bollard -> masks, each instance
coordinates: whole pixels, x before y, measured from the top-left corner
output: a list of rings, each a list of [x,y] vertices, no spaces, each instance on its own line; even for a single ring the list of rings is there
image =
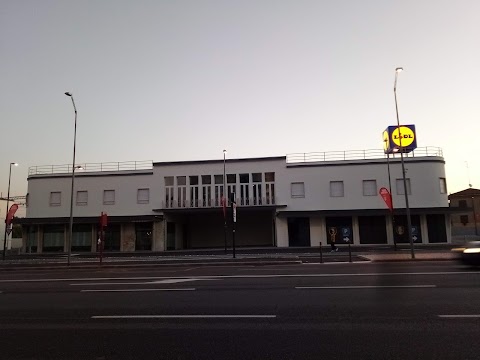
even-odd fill
[[[322,248],[322,244],[320,241],[319,251],[320,249],[320,263],[323,263],[323,257]]]

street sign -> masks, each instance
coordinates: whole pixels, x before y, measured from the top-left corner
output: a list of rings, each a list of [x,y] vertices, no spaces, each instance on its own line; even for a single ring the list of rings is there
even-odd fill
[[[349,243],[351,240],[351,229],[348,227],[342,227],[342,234],[343,240],[344,242]]]

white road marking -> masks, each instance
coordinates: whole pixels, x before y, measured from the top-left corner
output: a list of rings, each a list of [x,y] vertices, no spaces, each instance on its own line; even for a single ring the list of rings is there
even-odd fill
[[[69,285],[74,286],[98,286],[119,285],[145,285],[168,284],[172,284],[186,282],[197,281],[220,280],[222,279],[204,279],[190,278],[186,279],[184,278],[182,279],[169,279],[152,281],[144,282],[105,282],[97,283],[93,282],[85,283],[73,283]]]
[[[92,316],[91,319],[236,319],[234,318],[243,319],[253,319],[272,318],[276,318],[276,315],[113,315],[109,316]]]
[[[165,288],[161,289],[155,288],[147,288],[145,289],[94,289],[80,290],[80,292],[132,292],[138,292],[157,291],[194,291],[197,289],[193,288]]]
[[[480,318],[480,314],[473,314],[469,315],[438,315],[438,317],[443,318]]]
[[[204,279],[208,280],[219,279],[248,278],[295,278],[317,277],[321,278],[332,277],[363,277],[361,276],[368,277],[372,276],[376,277],[383,276],[400,276],[423,275],[441,276],[448,275],[475,275],[480,276],[480,272],[476,271],[460,271],[456,272],[452,271],[453,272],[404,272],[382,273],[342,273],[320,274],[276,274],[254,275],[247,274],[241,275],[215,275],[195,276],[189,277],[193,279]],[[130,280],[151,280],[174,279],[183,279],[186,277],[158,276],[144,276],[140,277],[109,277],[87,278],[67,278],[23,279],[6,279],[0,280],[0,283],[40,282],[61,282],[84,281],[107,281]]]
[[[387,285],[383,286],[323,286],[301,287],[295,287],[295,289],[366,289],[387,288],[434,288],[437,286],[435,285],[394,285],[390,286]]]

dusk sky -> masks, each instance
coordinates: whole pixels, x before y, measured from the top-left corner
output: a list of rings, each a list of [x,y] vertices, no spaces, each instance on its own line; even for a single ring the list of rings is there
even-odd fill
[[[254,0],[94,1],[0,0],[0,117],[2,133],[0,144],[0,190],[6,197],[9,162],[21,164],[12,173],[12,195],[26,195],[28,167],[36,165],[68,164],[72,162],[74,116],[72,104],[65,91],[73,93],[78,108],[77,163],[86,163],[137,160],[167,161],[223,158],[222,150],[227,149],[230,158],[285,155],[289,153],[365,149],[382,149],[382,130],[396,123],[393,87],[396,67],[405,67],[398,80],[398,103],[401,124],[416,124],[418,147],[437,146],[443,148],[446,162],[448,193],[468,188],[467,161],[472,185],[480,189],[480,165],[477,145],[480,126],[480,0],[387,1]],[[0,216],[5,217],[5,202],[0,202]]]

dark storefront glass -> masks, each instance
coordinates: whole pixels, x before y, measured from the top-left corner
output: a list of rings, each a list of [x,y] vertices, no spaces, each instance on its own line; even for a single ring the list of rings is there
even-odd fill
[[[407,219],[405,215],[394,215],[394,235],[396,243],[409,243],[407,224]],[[420,215],[412,215],[411,218],[413,243],[422,243],[422,236],[420,224]]]
[[[352,217],[326,217],[326,227],[327,243],[329,244],[333,241],[337,244],[353,244]]]
[[[386,220],[384,216],[359,216],[358,219],[359,223],[360,243],[363,244],[386,244],[387,242]]]
[[[135,223],[136,240],[135,245],[135,250],[152,250],[153,227],[153,223]]]
[[[86,251],[91,252],[92,234],[92,225],[88,224],[73,224],[73,238],[71,247],[72,251]]]
[[[121,228],[121,224],[108,224],[108,225],[105,229],[104,247],[103,251],[120,251]]]
[[[43,244],[42,251],[45,252],[56,252],[56,251],[60,252],[64,251],[65,228],[64,225],[45,225],[43,229]]]

